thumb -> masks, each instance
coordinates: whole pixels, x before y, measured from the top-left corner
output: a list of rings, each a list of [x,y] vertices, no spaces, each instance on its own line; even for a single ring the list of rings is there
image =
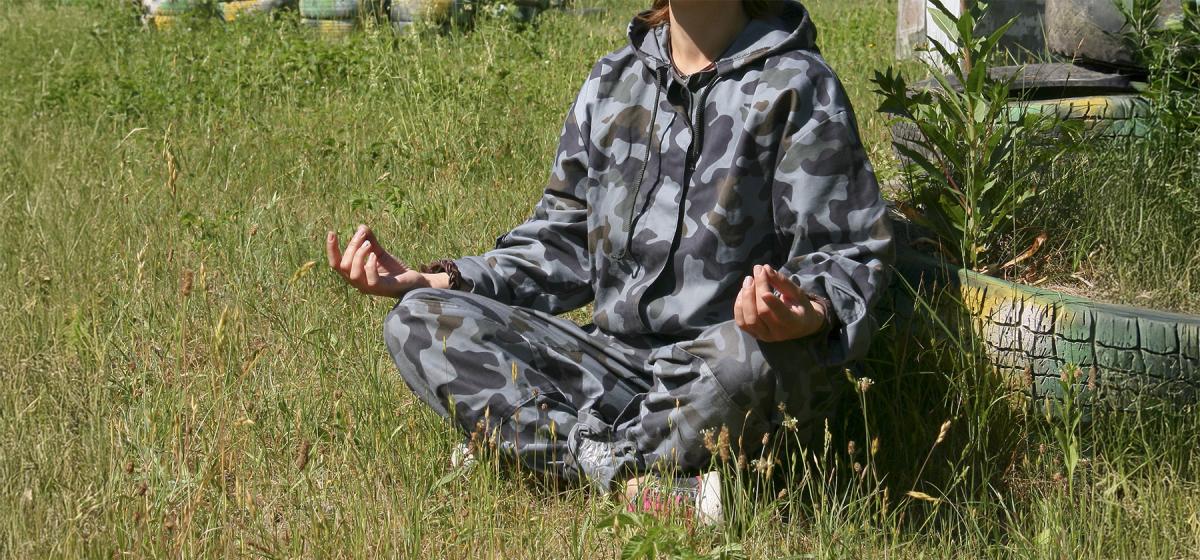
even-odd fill
[[[407,265],[389,253],[386,249],[372,241],[372,254],[376,257],[378,265],[382,266],[385,271],[391,274],[402,274],[410,269]]]

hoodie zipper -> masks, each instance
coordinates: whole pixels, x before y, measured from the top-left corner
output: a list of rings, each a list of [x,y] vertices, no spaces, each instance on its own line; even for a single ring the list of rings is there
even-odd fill
[[[684,120],[693,138],[685,158],[682,201],[686,201],[686,195],[702,148],[704,129],[704,109],[709,93],[720,76],[716,77],[700,91],[693,114],[684,113]],[[617,250],[613,256],[618,261],[622,261],[630,256],[635,230],[637,202],[648,163],[653,154],[653,130],[658,101],[658,96],[661,92],[661,84],[665,77],[665,71],[661,77],[656,70],[656,83],[657,91],[649,127],[650,137],[646,158],[640,171],[633,195],[633,201],[627,221],[628,227],[625,244]],[[682,202],[678,212],[683,212]]]
[[[702,148],[704,129],[704,109],[709,92],[719,77],[714,77],[712,81],[702,89],[698,98],[694,112],[694,118],[690,116],[686,120],[692,136],[692,142],[687,155],[685,173],[685,185],[689,185],[692,172],[694,172]]]

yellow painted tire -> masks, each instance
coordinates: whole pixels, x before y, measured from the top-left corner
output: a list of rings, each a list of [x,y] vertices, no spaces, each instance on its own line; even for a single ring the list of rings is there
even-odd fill
[[[144,17],[144,20],[147,26],[156,30],[164,30],[172,28],[178,25],[182,19],[182,16],[164,15],[149,15]]]
[[[222,18],[226,22],[230,22],[235,21],[238,17],[243,17],[249,14],[262,13],[266,13],[281,7],[286,3],[281,0],[232,0],[218,5],[219,12]]]
[[[391,0],[388,11],[389,19],[394,26],[401,28],[415,22],[428,22],[444,24],[463,17],[467,13],[465,0]]]

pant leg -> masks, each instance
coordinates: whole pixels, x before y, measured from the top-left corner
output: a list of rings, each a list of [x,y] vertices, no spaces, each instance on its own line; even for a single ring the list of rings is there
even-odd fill
[[[509,306],[484,297],[460,291],[424,289],[411,292],[387,315],[384,328],[385,341],[399,371],[415,395],[444,417],[450,418],[468,435],[493,440],[503,455],[514,458],[530,469],[572,482],[588,476],[575,461],[571,438],[583,432],[576,427],[581,417],[594,426],[618,420],[638,394],[645,393],[650,385],[640,367],[645,358],[635,350],[594,338],[573,322],[531,310]]]
[[[387,345],[402,375],[415,394],[441,415],[452,418],[464,432],[495,436],[499,449],[531,469],[572,482],[586,480],[604,490],[623,478],[654,470],[679,473],[699,473],[712,465],[712,454],[705,444],[705,432],[713,439],[725,428],[733,453],[756,457],[763,435],[775,429],[785,410],[802,427],[817,426],[834,394],[831,372],[820,368],[808,341],[761,343],[728,321],[709,328],[694,339],[652,347],[635,347],[603,333],[589,333],[569,321],[526,309],[516,308],[470,293],[425,289],[408,294],[389,314],[384,327]]]
[[[718,442],[722,428],[726,429],[733,458],[744,455],[751,459],[758,456],[764,435],[775,431],[785,414],[796,419],[796,431],[810,432],[821,427],[836,400],[836,379],[833,371],[820,365],[812,345],[820,342],[803,340],[774,343],[759,342],[729,321],[709,328],[694,339],[663,347],[652,356],[647,365],[654,378],[654,385],[641,401],[638,415],[615,429],[617,448],[632,445],[636,450],[641,469],[694,473],[703,472],[712,466],[712,452],[706,444],[705,432],[710,432],[708,444]],[[806,442],[811,433],[799,433],[799,437]]]

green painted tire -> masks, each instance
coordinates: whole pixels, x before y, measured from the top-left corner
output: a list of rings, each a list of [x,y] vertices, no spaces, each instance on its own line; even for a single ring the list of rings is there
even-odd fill
[[[317,20],[346,20],[359,18],[360,13],[365,12],[362,5],[362,0],[299,0],[299,11],[302,18]]]
[[[1138,84],[1123,74],[1098,72],[1070,64],[1040,64],[1021,67],[1000,67],[992,69],[988,74],[994,79],[1012,79],[1011,89],[1015,98],[1008,106],[1007,116],[1011,123],[1026,114],[1052,115],[1063,121],[1077,121],[1092,137],[1107,138],[1143,137],[1149,130],[1149,120],[1152,108],[1149,101],[1136,93]],[[913,123],[902,121],[892,125],[892,143],[920,152],[927,152],[920,145],[921,133]],[[920,91],[941,87],[934,80],[926,80],[913,85],[913,90]],[[903,166],[911,161],[897,150],[896,155]],[[950,85],[958,90],[958,82],[951,80]]]
[[[425,22],[444,24],[464,19],[471,13],[467,8],[468,0],[391,0],[388,9],[388,16],[391,23],[396,29],[401,30],[414,23]]]
[[[346,37],[352,33],[358,28],[358,24],[357,20],[329,20],[307,19],[301,19],[301,25],[315,29],[321,37],[330,38],[342,38]]]
[[[1063,369],[1077,365],[1082,375],[1073,382],[1085,405],[1130,412],[1147,406],[1179,409],[1196,404],[1200,391],[1200,317],[1103,303],[1064,293],[1018,284],[961,269],[905,247],[898,254],[896,269],[903,282],[894,282],[892,293],[893,310],[901,316],[913,314],[912,298],[906,285],[919,287],[917,292],[936,301],[936,294],[949,294],[962,305],[941,306],[942,320],[954,322],[966,318],[990,361],[1035,400],[1061,400]]]
[[[1149,119],[1151,115],[1151,105],[1147,99],[1138,95],[1120,94],[1027,101],[1014,101],[1009,103],[1007,113],[1010,122],[1015,122],[1026,114],[1033,114],[1053,116],[1063,121],[1079,121],[1085,130],[1103,138],[1116,138],[1143,137],[1149,132]],[[920,131],[913,123],[901,122],[893,126],[893,141],[917,150]]]
[[[1144,137],[1149,132],[1149,118],[1151,114],[1151,106],[1148,100],[1140,95],[1120,94],[1014,102],[1009,105],[1009,119],[1014,122],[1026,114],[1036,114],[1054,116],[1063,121],[1081,121],[1085,130],[1091,131],[1102,137],[1111,138]]]
[[[181,15],[193,12],[200,8],[201,4],[201,0],[152,0],[143,3],[145,12],[153,16],[174,16]]]

